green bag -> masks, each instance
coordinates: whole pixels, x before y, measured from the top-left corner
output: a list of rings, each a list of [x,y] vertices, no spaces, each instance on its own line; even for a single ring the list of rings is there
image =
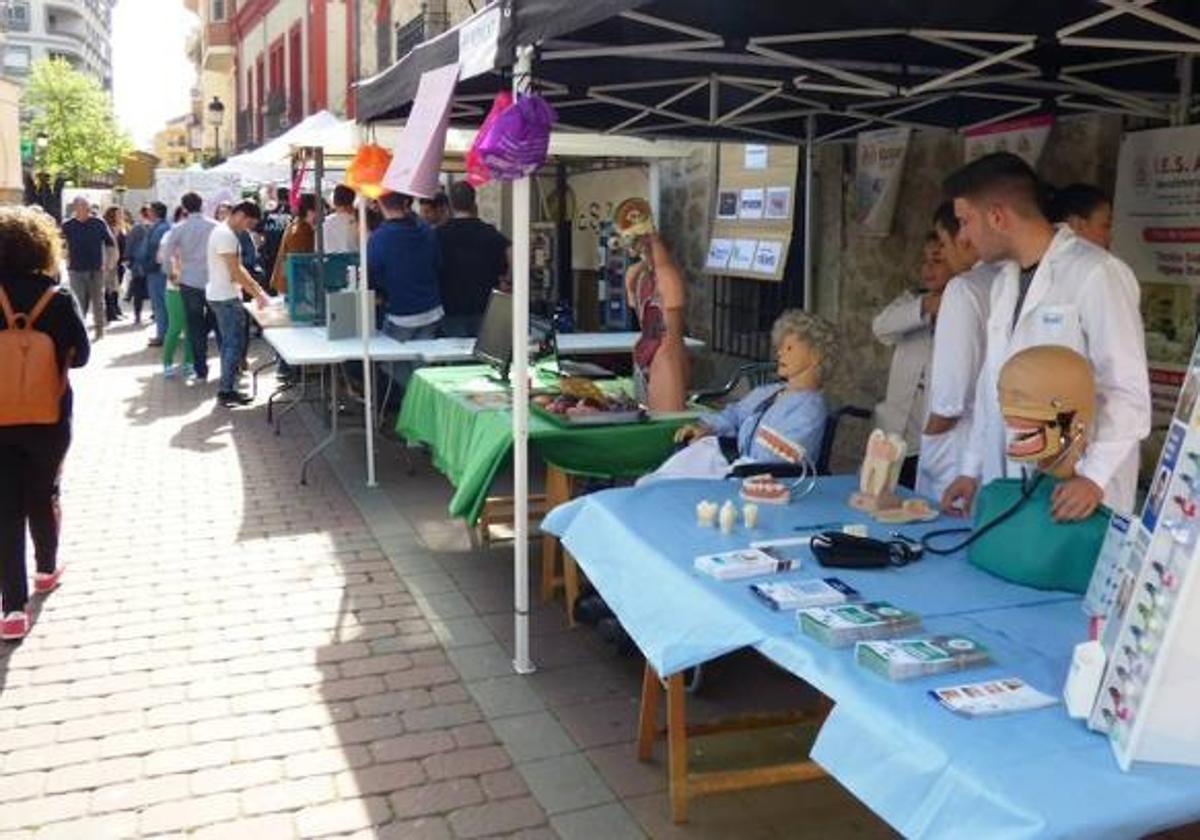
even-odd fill
[[[1066,523],[1055,522],[1051,515],[1051,496],[1058,481],[1046,475],[1034,486],[1029,498],[1021,502],[1014,513],[978,537],[967,549],[970,564],[999,577],[1018,584],[1046,590],[1062,590],[1081,594],[1086,591],[1108,527],[1111,511],[1102,505],[1088,519]],[[1022,499],[1023,485],[1021,479],[997,479],[985,485],[977,495],[975,517],[977,531],[1004,514]]]

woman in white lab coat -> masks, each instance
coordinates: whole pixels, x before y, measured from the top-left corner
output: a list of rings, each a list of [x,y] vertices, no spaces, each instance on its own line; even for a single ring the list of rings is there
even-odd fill
[[[1064,227],[1056,229],[1044,216],[1038,203],[1036,180],[1032,170],[1013,154],[998,153],[979,159],[953,175],[946,183],[965,233],[985,261],[1005,261],[993,283],[985,362],[976,391],[975,426],[960,465],[960,474],[943,495],[943,507],[964,514],[970,507],[980,483],[1006,476],[1020,476],[1020,468],[1005,459],[1005,435],[996,389],[1000,368],[1011,355],[1027,347],[1049,344],[1066,346],[1086,356],[1094,371],[1097,389],[1097,415],[1083,456],[1076,466],[1076,477],[1056,487],[1052,513],[1060,521],[1087,518],[1101,501],[1120,512],[1132,512],[1136,488],[1139,442],[1149,434],[1151,408],[1143,329],[1138,307],[1139,291],[1135,276],[1124,262]]]

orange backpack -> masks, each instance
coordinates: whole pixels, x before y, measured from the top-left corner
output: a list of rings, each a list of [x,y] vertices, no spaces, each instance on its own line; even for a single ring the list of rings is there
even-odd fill
[[[7,329],[0,330],[0,427],[29,424],[50,425],[60,421],[60,401],[66,387],[66,378],[59,368],[53,339],[46,333],[32,329],[57,292],[53,286],[43,294],[29,313],[14,313],[9,298],[0,286],[0,305]]]

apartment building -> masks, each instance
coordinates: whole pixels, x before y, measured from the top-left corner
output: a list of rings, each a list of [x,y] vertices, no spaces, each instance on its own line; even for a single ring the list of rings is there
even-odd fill
[[[111,89],[112,81],[111,49],[112,11],[115,0],[0,0],[0,26],[4,31],[3,56],[3,74],[18,83],[25,78],[34,62],[45,57],[62,58],[79,70],[98,78],[106,89]]]

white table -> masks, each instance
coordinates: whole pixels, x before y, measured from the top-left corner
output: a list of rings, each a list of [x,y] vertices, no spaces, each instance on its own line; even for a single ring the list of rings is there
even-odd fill
[[[641,333],[629,332],[566,333],[557,335],[558,350],[561,356],[574,356],[602,355],[631,352]],[[420,360],[428,364],[442,364],[470,362],[475,360],[472,354],[475,338],[441,338],[403,342],[404,346],[420,354]],[[686,338],[686,344],[689,349],[703,348],[704,343],[694,338]]]

